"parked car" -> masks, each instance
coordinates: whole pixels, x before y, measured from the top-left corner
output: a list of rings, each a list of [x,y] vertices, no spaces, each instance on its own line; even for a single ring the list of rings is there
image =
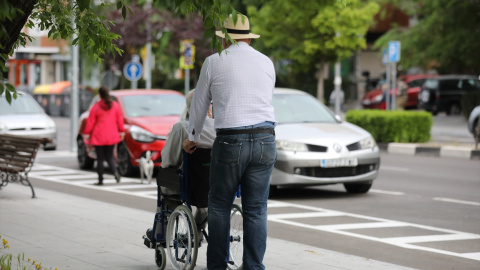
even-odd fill
[[[422,87],[418,97],[418,107],[430,112],[434,115],[438,114],[440,112],[445,112],[449,115],[456,115],[461,113],[461,96],[465,93],[475,91],[480,91],[480,81],[477,76],[461,75],[444,75],[426,80]]]
[[[147,151],[151,151],[151,158],[157,167],[161,165],[161,150],[162,150],[171,127],[178,121],[185,106],[185,99],[184,95],[177,91],[169,90],[116,90],[110,92],[112,99],[118,102],[122,110],[126,132],[124,142],[117,145],[115,155],[118,159],[118,169],[121,175],[130,175],[134,173],[138,167],[140,158],[145,155]],[[94,149],[86,146],[82,135],[89,112],[93,106],[100,98],[95,96],[88,110],[80,116],[80,125],[77,138],[78,154],[78,160],[80,168],[85,169],[91,169],[96,158]]]
[[[437,76],[433,74],[419,74],[417,75],[408,75],[400,77],[399,80],[401,80],[406,84],[407,88],[407,98],[406,102],[404,106],[405,109],[413,109],[417,107],[418,94],[423,83],[429,78]],[[385,89],[382,89],[381,84],[386,83],[383,80],[378,88],[366,93],[362,99],[361,103],[363,108],[370,109],[377,109],[386,110],[386,98]],[[394,92],[398,95],[398,86],[395,90],[391,90],[390,92],[391,96]]]
[[[0,96],[0,134],[7,134],[16,135],[39,138],[47,138],[51,140],[51,143],[43,144],[44,150],[56,150],[57,142],[57,130],[56,125],[52,118],[46,114],[42,108],[30,94],[22,91],[17,91],[18,95],[16,99],[12,100],[11,104],[8,103],[4,94]]]
[[[476,148],[477,148],[480,141],[480,105],[474,108],[470,114],[468,120],[468,127],[469,131],[473,134],[474,140],[475,138]]]
[[[377,177],[380,163],[379,148],[370,133],[355,125],[340,120],[331,110],[308,93],[299,90],[276,88],[274,94],[272,102],[275,110],[275,116],[278,123],[276,127],[276,141],[278,153],[278,158],[271,177],[271,189],[298,186],[305,186],[339,184],[343,184],[347,191],[351,193],[366,193],[372,185],[373,181]]]

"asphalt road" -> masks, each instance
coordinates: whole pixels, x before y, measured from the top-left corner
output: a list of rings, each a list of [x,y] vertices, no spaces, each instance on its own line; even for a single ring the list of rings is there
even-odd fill
[[[419,269],[480,269],[480,162],[475,160],[418,156],[409,156],[389,154],[384,152],[381,156],[381,164],[379,176],[369,193],[362,195],[347,194],[341,185],[281,190],[269,201],[269,236],[340,252]],[[58,154],[54,152],[41,152],[36,162],[38,166],[51,165],[56,167],[44,167],[45,171],[32,171],[31,177],[35,186],[43,187],[153,212],[155,207],[156,191],[154,185],[140,185],[138,179],[125,179],[120,186],[95,187],[94,171],[79,171],[74,154],[57,150]],[[456,124],[458,128],[451,128],[450,136],[460,138],[458,129],[461,125],[461,119],[456,120],[439,118],[434,123]],[[74,181],[75,175],[84,173],[94,176],[81,181]],[[62,180],[62,172],[54,172],[68,169],[63,174],[73,175],[71,180]],[[58,123],[69,124],[67,119],[56,119]],[[59,146],[58,150],[69,149],[69,146]],[[449,130],[438,124],[437,129]]]

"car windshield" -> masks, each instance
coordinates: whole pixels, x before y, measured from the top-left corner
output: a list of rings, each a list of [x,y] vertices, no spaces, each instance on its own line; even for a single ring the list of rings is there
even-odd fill
[[[185,98],[180,95],[168,95],[164,94],[160,95],[150,94],[152,95],[137,95],[125,96],[121,97],[125,112],[127,117],[146,117],[159,116],[180,115],[185,105]]]
[[[18,93],[17,99],[12,100],[11,104],[8,103],[4,95],[0,97],[0,115],[26,114],[34,114],[45,113],[41,107],[30,95],[22,93]]]
[[[308,95],[292,94],[275,94],[272,101],[275,111],[275,118],[278,123],[298,123],[321,122],[333,123],[337,122],[332,112],[325,106],[313,97]]]

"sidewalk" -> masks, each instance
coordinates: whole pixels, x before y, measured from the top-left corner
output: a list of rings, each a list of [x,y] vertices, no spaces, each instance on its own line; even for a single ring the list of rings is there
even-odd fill
[[[99,269],[152,270],[157,269],[154,260],[154,251],[144,246],[142,236],[153,221],[154,213],[134,209],[89,199],[37,188],[42,197],[31,199],[25,187],[18,184],[10,184],[0,192],[0,236],[9,242],[10,249],[4,250],[15,256],[23,252],[26,258],[34,259],[48,269],[95,270]],[[412,269],[404,267],[373,260],[277,239],[269,238],[264,263],[267,270],[294,269],[319,269],[326,270],[353,269],[357,270],[386,269]],[[199,249],[196,269],[201,269],[206,266],[206,244]],[[167,269],[172,269],[167,260]]]

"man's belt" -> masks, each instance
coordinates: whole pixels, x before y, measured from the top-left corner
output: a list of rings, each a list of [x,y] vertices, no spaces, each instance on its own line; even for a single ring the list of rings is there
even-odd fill
[[[217,132],[217,136],[228,135],[247,134],[262,134],[262,133],[275,135],[275,130],[272,128],[254,128],[252,129],[219,129]]]

